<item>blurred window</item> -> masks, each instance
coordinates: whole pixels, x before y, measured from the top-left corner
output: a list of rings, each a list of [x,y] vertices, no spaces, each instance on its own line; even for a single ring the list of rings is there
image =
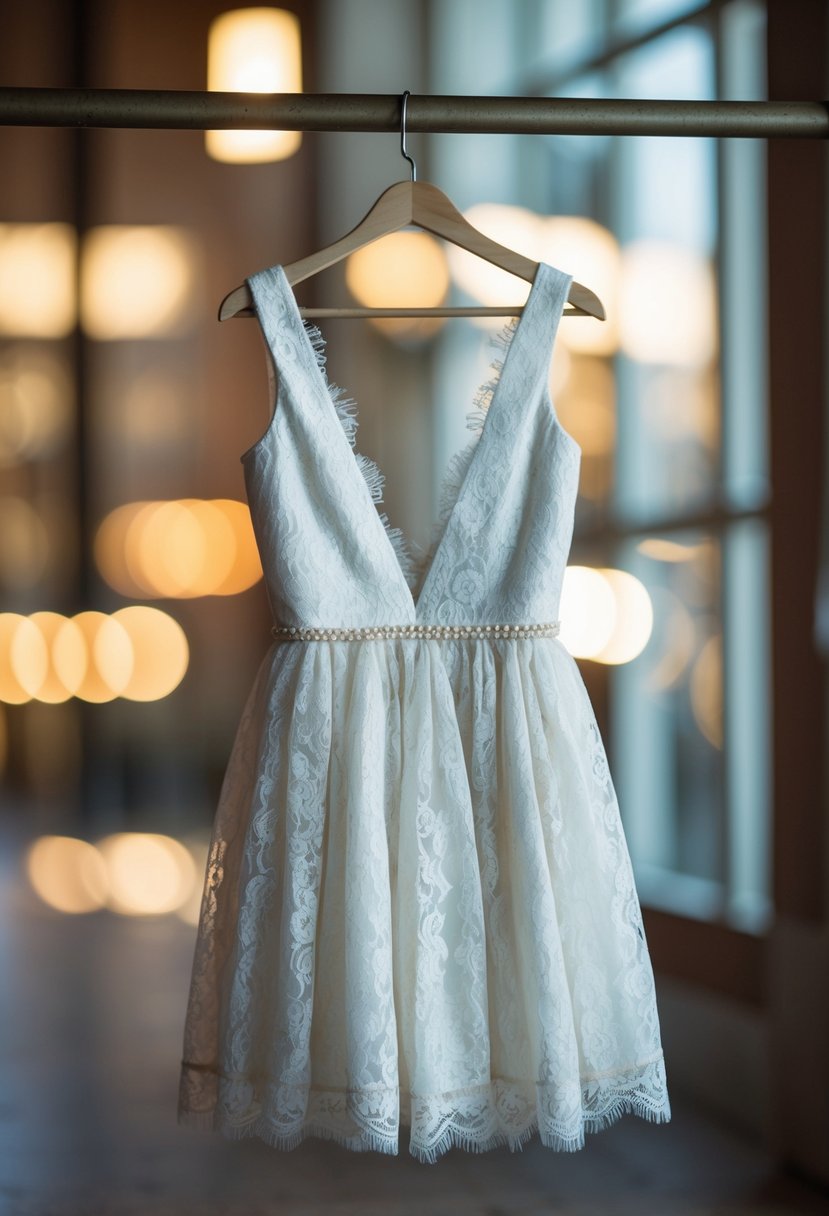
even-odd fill
[[[765,143],[761,140],[648,137],[498,137],[497,155],[482,155],[489,137],[468,137],[468,154],[457,136],[437,136],[430,143],[434,178],[462,205],[486,201],[519,204],[543,215],[591,217],[617,239],[619,252],[615,284],[605,291],[562,250],[551,259],[605,296],[615,336],[608,352],[579,349],[579,318],[562,322],[559,342],[569,357],[555,408],[584,451],[572,563],[616,567],[638,577],[652,599],[654,632],[637,658],[614,667],[583,667],[591,693],[607,699],[608,748],[642,903],[759,934],[770,916],[769,566],[765,258]],[[568,96],[706,100],[764,98],[765,35],[763,6],[751,0],[709,5],[679,0],[536,0],[521,7],[522,29],[498,46],[492,65],[500,92]],[[473,378],[463,364],[482,360],[480,331],[458,325],[443,332],[436,362],[439,397],[457,403],[452,388]],[[491,91],[472,87],[462,68],[433,84],[435,92]],[[434,5],[432,37],[440,39],[454,6]],[[447,455],[462,441],[458,429],[443,436]],[[451,427],[462,427],[453,405]]]

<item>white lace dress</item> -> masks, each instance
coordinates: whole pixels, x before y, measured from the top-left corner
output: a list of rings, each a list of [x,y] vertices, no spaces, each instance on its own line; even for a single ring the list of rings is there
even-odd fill
[[[480,1152],[505,1143],[515,1150],[534,1132],[551,1149],[574,1150],[626,1111],[662,1123],[670,1114],[652,971],[619,810],[595,716],[577,665],[555,633],[561,586],[571,542],[581,451],[559,422],[547,390],[551,352],[572,277],[542,263],[495,379],[481,390],[469,423],[478,433],[450,465],[431,549],[419,566],[404,538],[378,510],[384,480],[374,463],[355,451],[354,405],[326,380],[321,338],[304,324],[281,266],[248,279],[279,387],[266,434],[240,458],[276,630],[241,715],[213,826],[186,1014],[178,1122],[291,1149],[309,1135],[332,1138],[351,1149],[398,1153],[404,1127],[411,1155],[433,1163],[453,1145]]]

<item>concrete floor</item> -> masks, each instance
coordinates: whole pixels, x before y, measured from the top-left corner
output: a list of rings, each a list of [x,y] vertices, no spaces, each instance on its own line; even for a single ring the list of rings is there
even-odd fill
[[[341,1216],[539,1216],[674,1216],[829,1213],[829,1199],[794,1179],[777,1177],[759,1145],[724,1127],[672,1091],[673,1121],[656,1126],[628,1117],[589,1140],[580,1154],[556,1154],[533,1141],[515,1155],[504,1149],[478,1155],[453,1150],[434,1166],[422,1165],[407,1155],[354,1154],[328,1142],[310,1140],[291,1153],[280,1153],[255,1140],[237,1142],[179,1127],[175,1117],[182,1024],[195,931],[174,917],[134,920],[104,912],[74,918],[53,913],[33,895],[20,871],[21,834],[0,820],[0,1019],[4,1056],[0,1080],[0,1216],[275,1216],[281,1214]]]

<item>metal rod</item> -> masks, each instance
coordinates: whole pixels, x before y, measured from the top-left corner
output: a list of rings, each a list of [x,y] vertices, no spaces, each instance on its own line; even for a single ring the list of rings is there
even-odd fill
[[[799,102],[634,100],[417,95],[408,105],[407,128],[408,132],[576,135],[639,135],[826,139],[829,135],[829,105],[824,101]],[[265,129],[315,131],[398,132],[400,128],[400,94],[251,94],[187,91],[0,88],[0,126],[70,126],[174,129]]]

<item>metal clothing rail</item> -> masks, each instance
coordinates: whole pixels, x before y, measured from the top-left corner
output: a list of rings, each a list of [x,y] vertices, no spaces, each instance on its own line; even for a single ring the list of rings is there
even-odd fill
[[[409,99],[407,125],[409,132],[574,135],[632,135],[826,139],[829,135],[829,105],[824,101],[805,102],[633,100],[417,95]],[[307,131],[396,132],[400,129],[401,97],[396,94],[244,94],[229,92],[23,88],[0,88],[0,125],[177,129],[274,129]]]

